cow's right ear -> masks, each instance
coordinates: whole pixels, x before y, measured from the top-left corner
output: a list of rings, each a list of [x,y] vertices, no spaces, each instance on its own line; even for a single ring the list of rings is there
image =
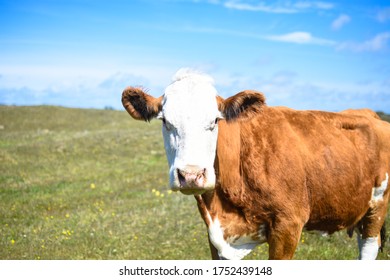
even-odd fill
[[[155,98],[151,96],[144,92],[141,88],[127,87],[122,94],[122,103],[127,112],[135,119],[138,120],[150,121],[152,119],[156,117],[162,108],[162,101],[163,97]]]

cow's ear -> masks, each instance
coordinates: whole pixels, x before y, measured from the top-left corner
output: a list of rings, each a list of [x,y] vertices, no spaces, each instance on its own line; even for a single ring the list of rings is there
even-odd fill
[[[263,94],[259,92],[251,90],[247,90],[240,92],[233,96],[226,99],[220,98],[222,97],[217,97],[218,107],[223,116],[227,121],[250,117],[255,114],[261,111],[265,105],[265,98]]]
[[[127,112],[135,119],[139,120],[150,121],[151,119],[156,117],[161,110],[162,106],[162,96],[158,98],[151,96],[144,92],[141,88],[127,87],[122,94],[122,103]]]

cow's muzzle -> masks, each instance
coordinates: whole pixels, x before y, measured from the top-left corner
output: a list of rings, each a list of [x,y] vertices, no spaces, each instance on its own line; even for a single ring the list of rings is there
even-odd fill
[[[188,165],[183,168],[177,168],[176,173],[179,186],[178,190],[184,194],[192,195],[201,194],[210,189],[214,186],[209,186],[207,180],[207,169],[198,166]]]

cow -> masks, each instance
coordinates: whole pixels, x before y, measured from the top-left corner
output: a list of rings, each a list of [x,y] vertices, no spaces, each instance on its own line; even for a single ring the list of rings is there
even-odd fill
[[[156,118],[162,121],[162,131],[169,170],[169,184],[171,189],[187,195],[194,195],[202,218],[207,228],[212,259],[242,259],[258,245],[266,242],[269,246],[269,259],[292,259],[303,230],[331,233],[345,229],[351,234],[355,231],[358,235],[359,259],[375,259],[384,239],[382,235],[389,197],[390,151],[390,124],[380,120],[371,110],[349,110],[339,113],[319,111],[301,111],[288,108],[267,106],[263,94],[254,90],[245,90],[225,99],[218,95],[213,78],[205,74],[187,69],[180,69],[174,76],[172,82],[161,96],[156,98],[137,87],[127,87],[122,94],[122,105],[134,119],[146,121]]]

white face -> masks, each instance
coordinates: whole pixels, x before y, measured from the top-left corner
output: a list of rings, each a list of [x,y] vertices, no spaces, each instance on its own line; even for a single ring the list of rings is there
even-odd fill
[[[198,74],[183,74],[178,73],[174,82],[169,86],[166,89],[162,105],[162,110],[158,118],[163,121],[163,133],[165,148],[169,166],[170,185],[172,189],[176,191],[180,190],[183,194],[200,194],[215,187],[215,175],[214,164],[218,133],[218,127],[217,122],[221,117],[221,113],[219,112],[216,98],[217,92],[213,86],[211,77]]]

